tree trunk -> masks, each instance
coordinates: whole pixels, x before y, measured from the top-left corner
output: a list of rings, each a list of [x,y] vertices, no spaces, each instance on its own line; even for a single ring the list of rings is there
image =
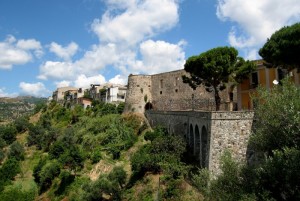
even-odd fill
[[[219,89],[218,91],[217,87],[214,86],[214,93],[215,97],[216,111],[219,111],[220,109],[221,99],[219,95]]]

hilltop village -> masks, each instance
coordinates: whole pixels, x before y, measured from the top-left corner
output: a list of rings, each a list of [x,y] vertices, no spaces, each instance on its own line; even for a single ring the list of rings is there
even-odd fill
[[[186,111],[190,110],[205,111],[211,111],[215,110],[214,94],[206,91],[204,87],[198,87],[195,91],[187,84],[183,83],[182,76],[187,74],[185,70],[179,70],[175,71],[167,72],[151,75],[129,75],[127,85],[123,85],[107,83],[102,85],[98,84],[91,84],[89,88],[62,87],[58,88],[54,91],[51,99],[61,103],[81,104],[84,108],[91,106],[93,100],[97,100],[109,103],[117,104],[121,102],[125,102],[125,108],[124,112],[131,112],[144,113],[145,110],[170,111]],[[277,83],[273,80],[281,81],[285,76],[290,76],[295,84],[298,86],[300,85],[300,75],[296,69],[288,73],[280,68],[268,68],[263,64],[263,60],[254,61],[256,66],[256,71],[252,72],[249,77],[239,84],[229,83],[226,89],[221,92],[221,111],[234,111],[253,110],[253,104],[250,97],[259,85],[267,88],[271,88]]]
[[[214,97],[214,93],[207,92],[204,86],[199,86],[194,90],[187,84],[182,82],[182,76],[189,74],[184,70],[180,70],[150,75],[129,75],[127,86],[109,84],[103,85],[93,85],[92,83],[90,88],[85,90],[71,87],[59,88],[53,93],[53,99],[59,102],[80,104],[85,108],[91,106],[93,100],[104,101],[102,102],[118,104],[124,101],[125,105],[123,113],[137,113],[145,115],[151,127],[162,126],[168,130],[168,133],[182,136],[187,143],[197,163],[203,168],[207,168],[214,174],[220,174],[220,158],[225,150],[231,151],[232,155],[237,161],[254,160],[251,151],[248,147],[248,142],[252,131],[253,123],[253,111],[254,104],[251,99],[252,94],[256,93],[257,86],[262,86],[269,89],[278,84],[283,78],[288,76],[298,87],[300,84],[300,73],[295,69],[287,74],[286,70],[279,68],[268,68],[264,65],[263,60],[252,61],[256,64],[256,70],[240,83],[229,83],[225,90],[220,92],[221,102],[219,111],[216,111],[216,107]]]

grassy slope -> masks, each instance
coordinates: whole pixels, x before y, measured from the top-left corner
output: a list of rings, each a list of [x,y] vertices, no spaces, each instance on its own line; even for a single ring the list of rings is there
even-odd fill
[[[87,177],[95,181],[100,175],[108,173],[112,170],[114,166],[123,166],[129,178],[131,173],[130,157],[143,145],[147,143],[144,139],[144,133],[140,135],[137,142],[128,150],[122,152],[119,160],[112,160],[110,157],[103,154],[103,159],[96,164],[92,165],[90,161],[86,161],[85,166],[79,174],[82,178]],[[21,173],[17,175],[13,184],[17,186],[21,186],[23,190],[28,190],[33,188],[38,189],[37,185],[35,183],[32,175],[34,166],[37,164],[40,158],[43,153],[35,148],[34,146],[30,147],[26,146],[26,140],[28,132],[17,135],[17,139],[25,148],[26,153],[25,160],[21,162]],[[163,175],[146,174],[143,178],[135,183],[134,186],[126,191],[125,196],[126,200],[139,200],[147,198],[147,200],[155,200],[159,196],[158,185],[161,188],[165,188],[163,184],[159,184],[159,179],[163,177]],[[182,199],[180,200],[203,200],[203,197],[192,187],[188,183],[184,181],[180,188]],[[46,192],[38,197],[37,200],[68,200],[68,197],[61,196],[56,198],[55,191],[60,182],[57,178],[53,183],[52,187]],[[80,186],[76,187],[76,181],[70,191],[66,194],[70,195],[78,193],[74,188],[78,188],[79,191]],[[39,113],[30,118],[30,122],[34,123],[38,121],[41,114]]]

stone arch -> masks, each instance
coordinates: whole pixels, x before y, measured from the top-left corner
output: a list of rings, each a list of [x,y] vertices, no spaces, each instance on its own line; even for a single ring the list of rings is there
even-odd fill
[[[145,105],[145,107],[144,107],[146,111],[148,110],[152,110],[153,108],[153,104],[149,102],[148,101]]]
[[[202,168],[207,167],[208,161],[207,162],[208,158],[208,134],[207,130],[205,126],[203,126],[201,132],[201,150],[200,161],[200,165]]]
[[[197,161],[200,157],[200,150],[201,152],[200,145],[200,134],[198,125],[196,125],[195,128],[195,141],[194,146],[195,144],[194,151],[194,156],[195,154]]]
[[[188,144],[193,151],[194,147],[194,135],[193,126],[191,123],[189,131],[189,140]]]

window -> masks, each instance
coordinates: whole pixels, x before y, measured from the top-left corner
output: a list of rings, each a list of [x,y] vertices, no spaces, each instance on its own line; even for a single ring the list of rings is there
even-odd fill
[[[233,100],[234,95],[233,92],[231,92],[229,93],[230,101],[231,103]]]
[[[175,81],[174,86],[178,86],[179,77],[175,77]]]
[[[258,85],[258,73],[257,72],[253,72],[251,75],[251,88],[256,88]]]
[[[175,89],[176,94],[178,91],[178,89]]]
[[[162,91],[160,91],[160,94],[162,94]]]
[[[160,88],[163,88],[163,79],[161,79],[160,82]]]

